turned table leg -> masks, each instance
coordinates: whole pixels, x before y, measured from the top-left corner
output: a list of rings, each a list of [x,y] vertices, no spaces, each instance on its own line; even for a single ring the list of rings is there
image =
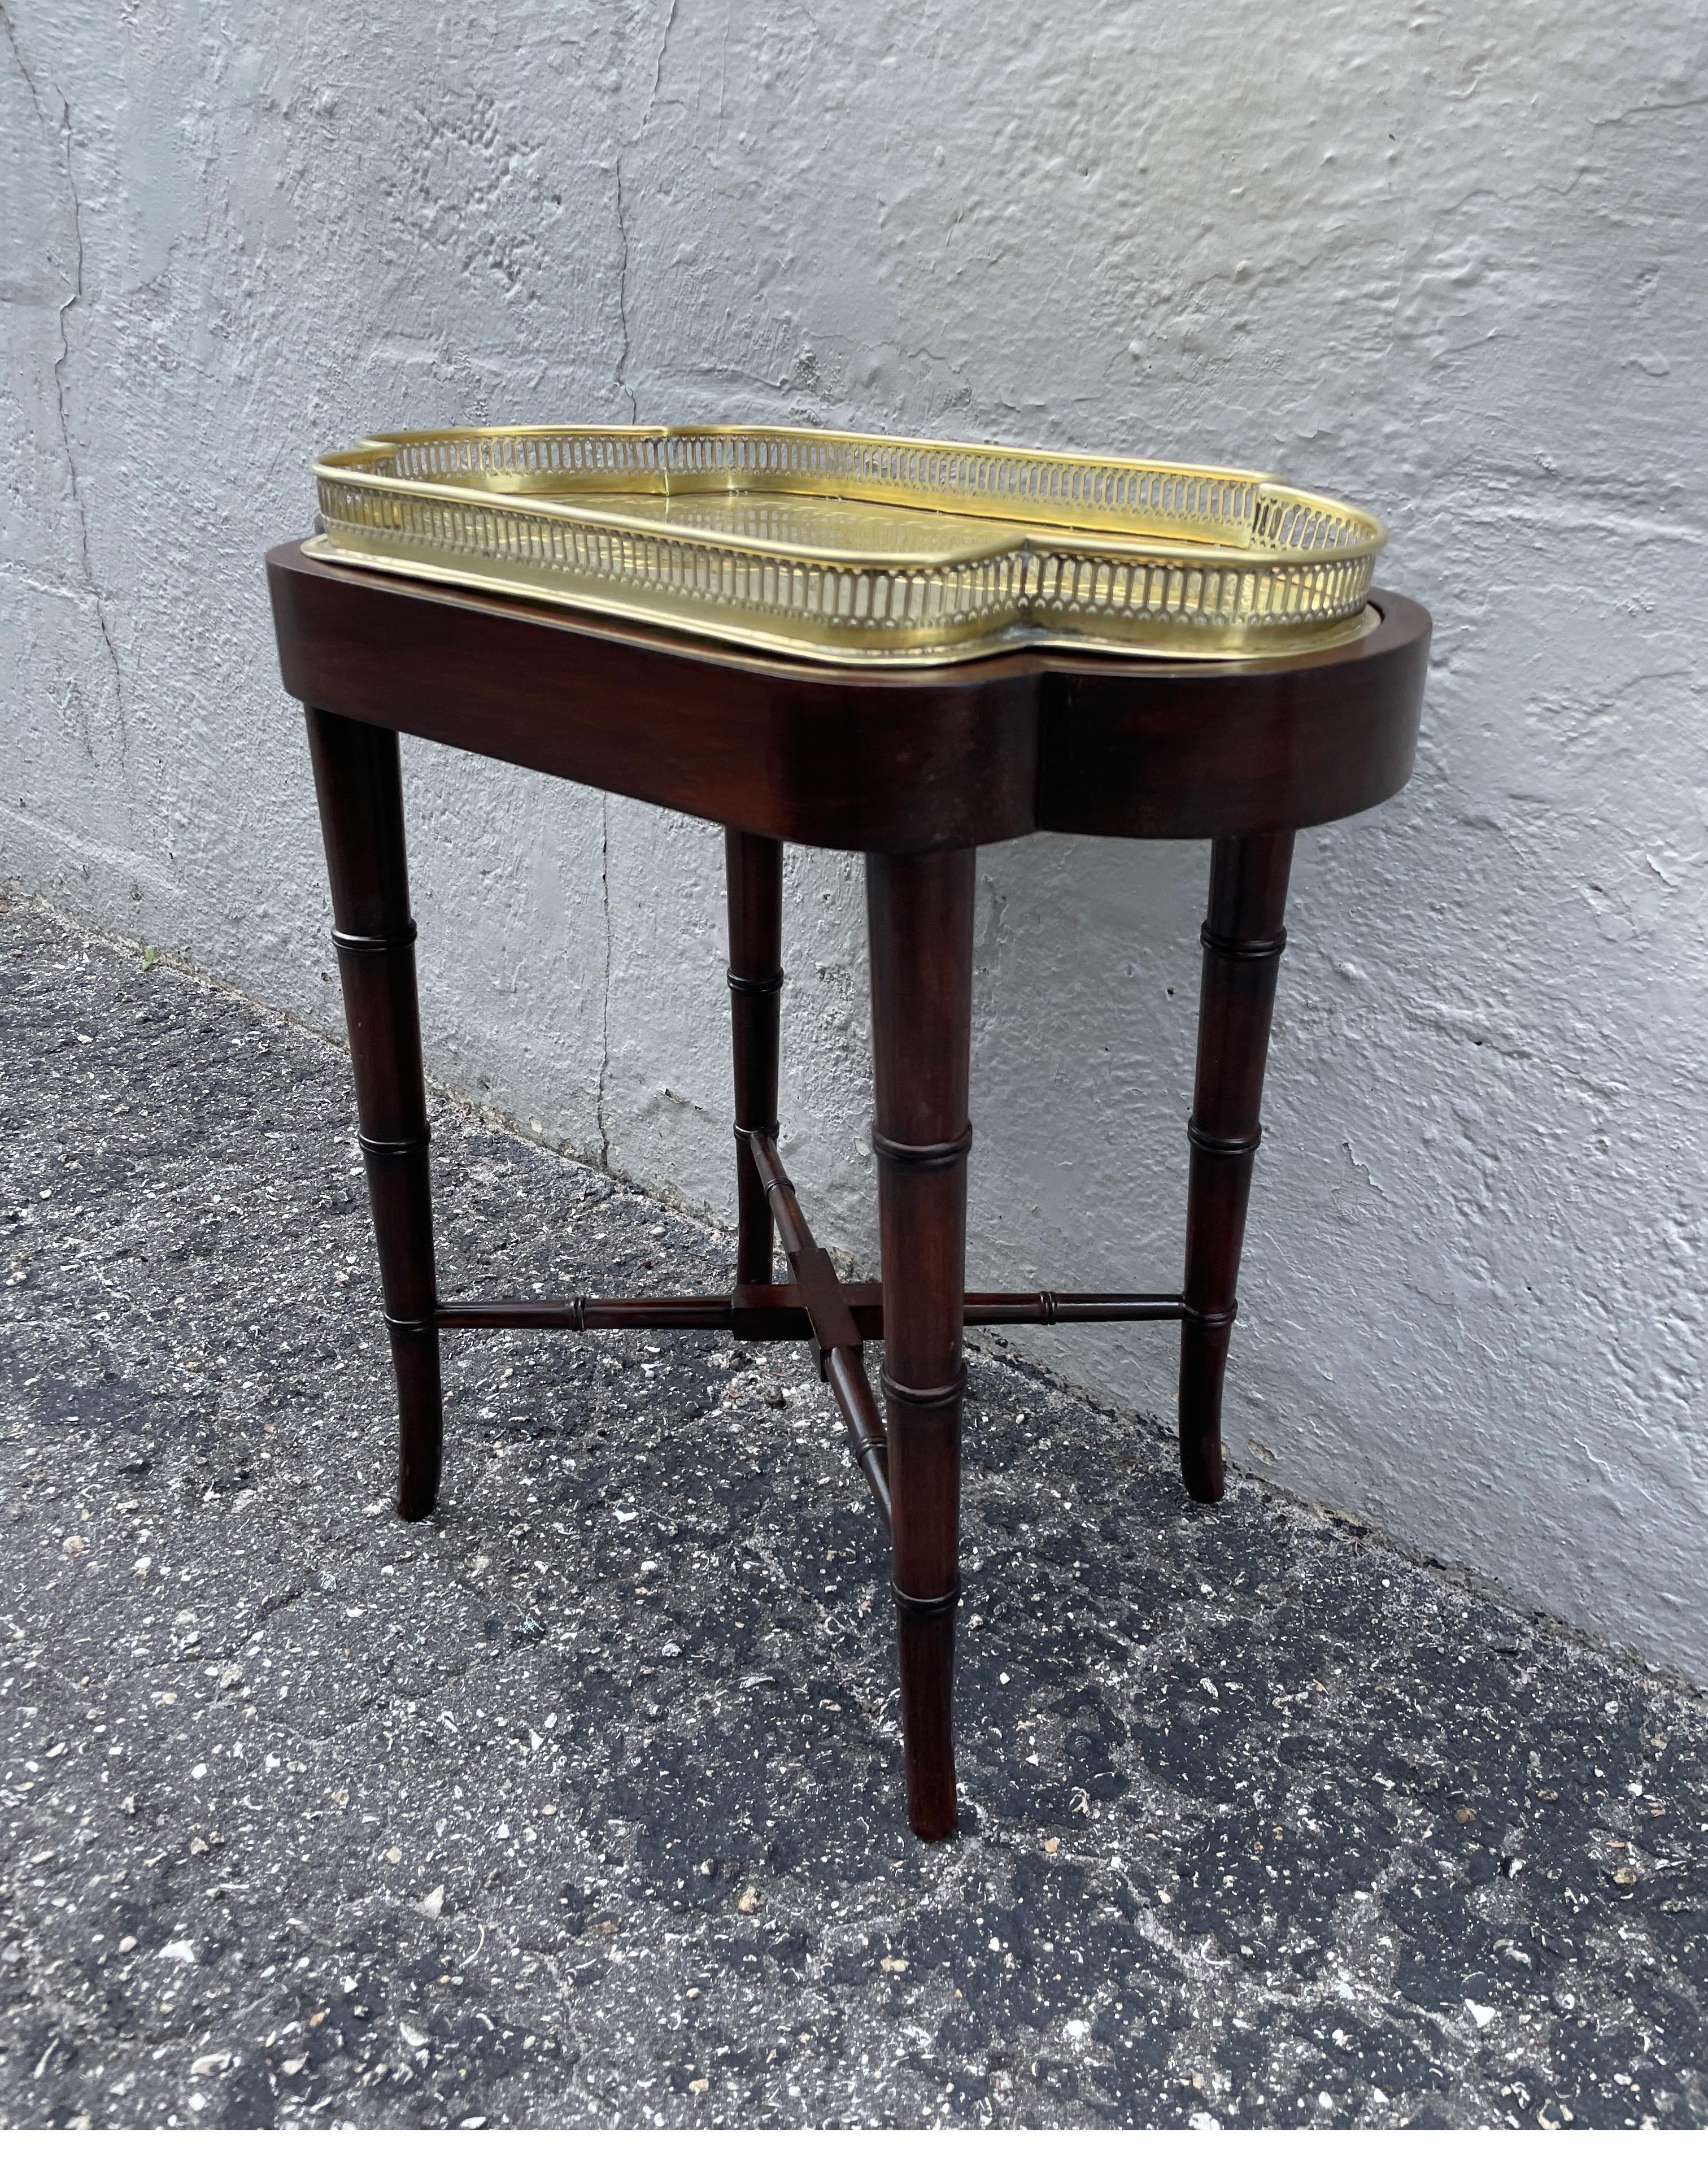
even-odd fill
[[[1179,1428],[1182,1474],[1187,1490],[1197,1500],[1218,1501],[1224,1489],[1221,1431],[1222,1388],[1231,1330],[1237,1311],[1237,1283],[1253,1168],[1260,1136],[1260,1102],[1279,962],[1287,938],[1283,919],[1294,837],[1291,831],[1217,839],[1213,847],[1208,915],[1201,932],[1204,958],[1193,1106],[1187,1132],[1191,1146],[1179,1387]]]
[[[774,1135],[777,1127],[780,1021],[782,845],[774,840],[729,827],[725,833],[730,953],[738,1200],[737,1284],[769,1285],[774,1265],[774,1221],[764,1184],[751,1152],[750,1138],[755,1129]]]
[[[399,1405],[399,1514],[412,1521],[433,1512],[439,1483],[444,1440],[426,1108],[397,734],[309,708],[308,732],[333,907],[334,931],[355,1075],[360,1125]]]
[[[910,1824],[922,1839],[946,1838],[956,1827],[952,1715],[954,1618],[959,1594],[958,1543],[967,1167],[974,852],[957,850],[867,859],[877,1118],[872,1140],[879,1166],[887,1422],[901,1710]]]

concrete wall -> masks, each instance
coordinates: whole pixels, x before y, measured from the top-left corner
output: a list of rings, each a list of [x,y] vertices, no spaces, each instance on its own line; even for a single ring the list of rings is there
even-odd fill
[[[1708,1672],[1708,1464],[1700,1420],[1708,1022],[1704,902],[1705,8],[1698,3],[1362,4],[1237,0],[1041,8],[1015,0],[928,0],[837,9],[708,0],[477,8],[5,0],[0,63],[4,189],[0,874],[331,1026],[325,903],[299,726],[278,691],[257,558],[310,522],[309,455],[391,422],[758,417],[1241,461],[1355,496],[1393,523],[1384,577],[1431,605],[1439,632],[1418,776],[1391,808],[1301,842],[1229,1416],[1234,1455],[1699,1677]],[[432,1068],[576,1148],[730,1214],[718,841],[702,825],[423,751],[410,770]],[[972,1257],[982,1280],[1171,1284],[1177,1266],[1204,850],[1043,839],[981,859]],[[791,1162],[830,1240],[872,1251],[861,886],[848,861],[791,854],[786,1103]],[[1055,1339],[1050,1352],[1086,1383],[1166,1414],[1172,1341],[1157,1328]]]

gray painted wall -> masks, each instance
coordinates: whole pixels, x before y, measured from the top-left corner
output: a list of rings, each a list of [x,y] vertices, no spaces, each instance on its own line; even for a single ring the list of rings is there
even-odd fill
[[[1301,842],[1229,1416],[1233,1455],[1698,1677],[1708,1673],[1708,1462],[1700,1427],[1708,962],[1704,941],[1705,14],[1701,4],[1375,4],[1192,0],[1047,10],[1008,0],[824,8],[696,0],[435,12],[398,0],[256,8],[6,0],[0,63],[4,187],[0,875],[333,1027],[324,902],[300,728],[278,690],[257,560],[309,523],[311,453],[395,422],[760,417],[1241,461],[1344,492],[1391,520],[1385,578],[1432,605],[1439,632],[1419,774],[1390,809]],[[718,840],[698,825],[423,750],[409,773],[432,1068],[566,1145],[730,1216]],[[1048,840],[981,859],[972,1256],[981,1280],[1170,1284],[1177,1269],[1203,849]],[[860,875],[846,860],[802,852],[789,859],[788,1155],[827,1234],[869,1261],[873,1242]],[[1166,1414],[1172,1343],[1157,1328],[1055,1338],[1049,1354],[1089,1386]]]

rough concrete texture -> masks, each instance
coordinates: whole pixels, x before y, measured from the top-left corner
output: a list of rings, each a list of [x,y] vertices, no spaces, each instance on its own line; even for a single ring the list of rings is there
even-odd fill
[[[256,560],[310,521],[310,453],[392,422],[757,417],[1248,461],[1360,498],[1393,522],[1384,576],[1431,605],[1440,629],[1419,776],[1391,809],[1302,844],[1228,1432],[1235,1456],[1700,1677],[1708,1670],[1708,1463],[1701,1433],[1708,959],[1704,953],[1703,677],[1705,84],[1701,0],[1533,0],[1508,8],[1224,0],[1042,9],[1022,0],[896,0],[845,10],[696,0],[460,10],[306,0],[261,18],[205,1],[4,0],[0,148],[13,245],[3,259],[0,873],[331,1027],[323,899],[300,730],[278,692]],[[443,1081],[692,1205],[729,1214],[714,838],[648,812],[421,752],[410,761],[433,1068]],[[983,859],[972,1220],[980,1280],[1165,1287],[1177,1274],[1202,851],[1038,841]],[[862,920],[856,871],[812,856],[791,863],[790,1153],[832,1240],[871,1261]],[[1088,1387],[1165,1415],[1167,1343],[1100,1332],[1050,1350]]]
[[[725,2123],[1628,2127],[1701,2123],[1708,1886],[1701,1703],[1567,1643],[1338,1524],[1242,1481],[1218,1511],[1187,1502],[1158,1435],[991,1355],[972,1369],[960,1712],[966,1825],[951,1846],[923,1849],[902,1825],[889,1612],[878,1534],[823,1391],[796,1350],[736,1351],[714,1339],[448,1338],[449,1469],[438,1518],[406,1529],[387,1510],[390,1400],[343,1057],[253,1006],[19,911],[0,916],[0,2118],[14,2125]],[[718,1283],[729,1251],[699,1224],[439,1101],[437,1162],[448,1290]]]

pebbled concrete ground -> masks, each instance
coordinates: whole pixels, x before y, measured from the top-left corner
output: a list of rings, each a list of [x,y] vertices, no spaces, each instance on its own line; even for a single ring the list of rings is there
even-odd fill
[[[1093,1408],[999,1357],[973,1364],[960,1702],[967,1825],[954,1844],[922,1849],[903,1828],[884,1565],[828,1400],[799,1356],[697,1337],[449,1337],[448,1488],[437,1521],[405,1529],[386,1510],[391,1408],[345,1068],[338,1052],[236,999],[16,907],[0,914],[0,2110],[12,2127],[359,2125],[1681,2126],[1708,2118],[1708,1731],[1701,1702],[1572,1643],[1246,1480],[1213,1512],[1183,1499],[1163,1433]],[[686,1217],[438,1102],[435,1114],[445,1290],[721,1283],[726,1248]]]

